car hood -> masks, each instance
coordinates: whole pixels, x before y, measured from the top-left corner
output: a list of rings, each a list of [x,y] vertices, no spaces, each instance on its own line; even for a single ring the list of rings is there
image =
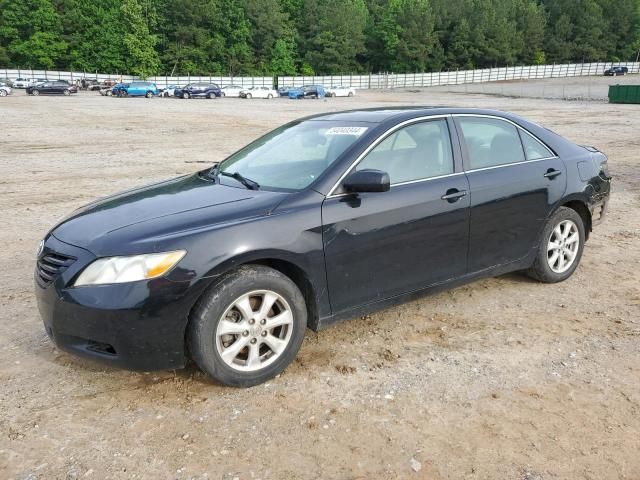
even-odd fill
[[[175,238],[176,234],[182,235],[192,229],[210,228],[217,225],[236,222],[269,214],[287,194],[282,193],[238,188],[214,182],[197,173],[127,191],[104,198],[80,208],[56,225],[50,232],[59,240],[86,249],[99,256],[106,255],[131,254],[147,251],[160,250],[163,239]]]

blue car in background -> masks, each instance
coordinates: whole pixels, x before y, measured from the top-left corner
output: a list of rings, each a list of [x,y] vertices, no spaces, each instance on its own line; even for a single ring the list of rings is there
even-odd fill
[[[113,95],[121,97],[128,96],[143,96],[147,98],[151,98],[159,94],[159,91],[155,83],[143,81],[138,81],[127,84],[118,84],[113,87],[112,92]]]
[[[117,83],[117,84],[113,86],[111,90],[112,96],[121,96],[126,95],[127,88],[129,87],[129,84],[121,83]]]
[[[326,94],[324,87],[320,85],[308,85],[301,87],[297,88],[293,88],[288,91],[288,97],[291,99],[316,98],[324,98]]]

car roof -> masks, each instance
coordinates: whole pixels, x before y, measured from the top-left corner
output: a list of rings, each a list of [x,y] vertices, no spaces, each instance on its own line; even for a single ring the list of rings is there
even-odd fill
[[[457,114],[468,114],[497,116],[505,118],[511,118],[515,116],[506,112],[484,109],[462,108],[458,108],[442,106],[406,106],[404,107],[394,107],[362,109],[344,111],[320,114],[308,117],[302,120],[353,121],[375,123],[381,123],[390,120],[400,122],[420,117],[429,116]]]

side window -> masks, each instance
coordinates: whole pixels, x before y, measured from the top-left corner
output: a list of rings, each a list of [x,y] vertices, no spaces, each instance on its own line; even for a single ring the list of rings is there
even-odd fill
[[[552,152],[545,146],[533,137],[525,132],[521,131],[520,134],[525,151],[525,155],[527,160],[535,160],[539,159],[548,158],[554,156]]]
[[[380,143],[356,166],[356,170],[371,169],[376,169],[389,173],[391,184],[429,178],[453,173],[454,169],[452,151],[449,132],[446,120],[427,121],[407,126],[393,133]]]
[[[458,121],[462,131],[462,137],[467,149],[471,169],[483,168],[520,162],[525,160],[524,153],[517,128],[508,122],[492,118],[476,117],[458,117]]]

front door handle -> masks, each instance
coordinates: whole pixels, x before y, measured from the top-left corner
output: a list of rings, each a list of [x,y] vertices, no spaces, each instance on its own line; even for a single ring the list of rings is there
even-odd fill
[[[446,194],[441,197],[442,200],[446,200],[450,203],[454,203],[460,199],[461,198],[467,195],[467,191],[465,190],[460,190],[453,188],[447,190]]]
[[[545,178],[552,179],[560,175],[561,175],[562,172],[558,170],[552,169],[548,169],[546,173],[544,175]]]

